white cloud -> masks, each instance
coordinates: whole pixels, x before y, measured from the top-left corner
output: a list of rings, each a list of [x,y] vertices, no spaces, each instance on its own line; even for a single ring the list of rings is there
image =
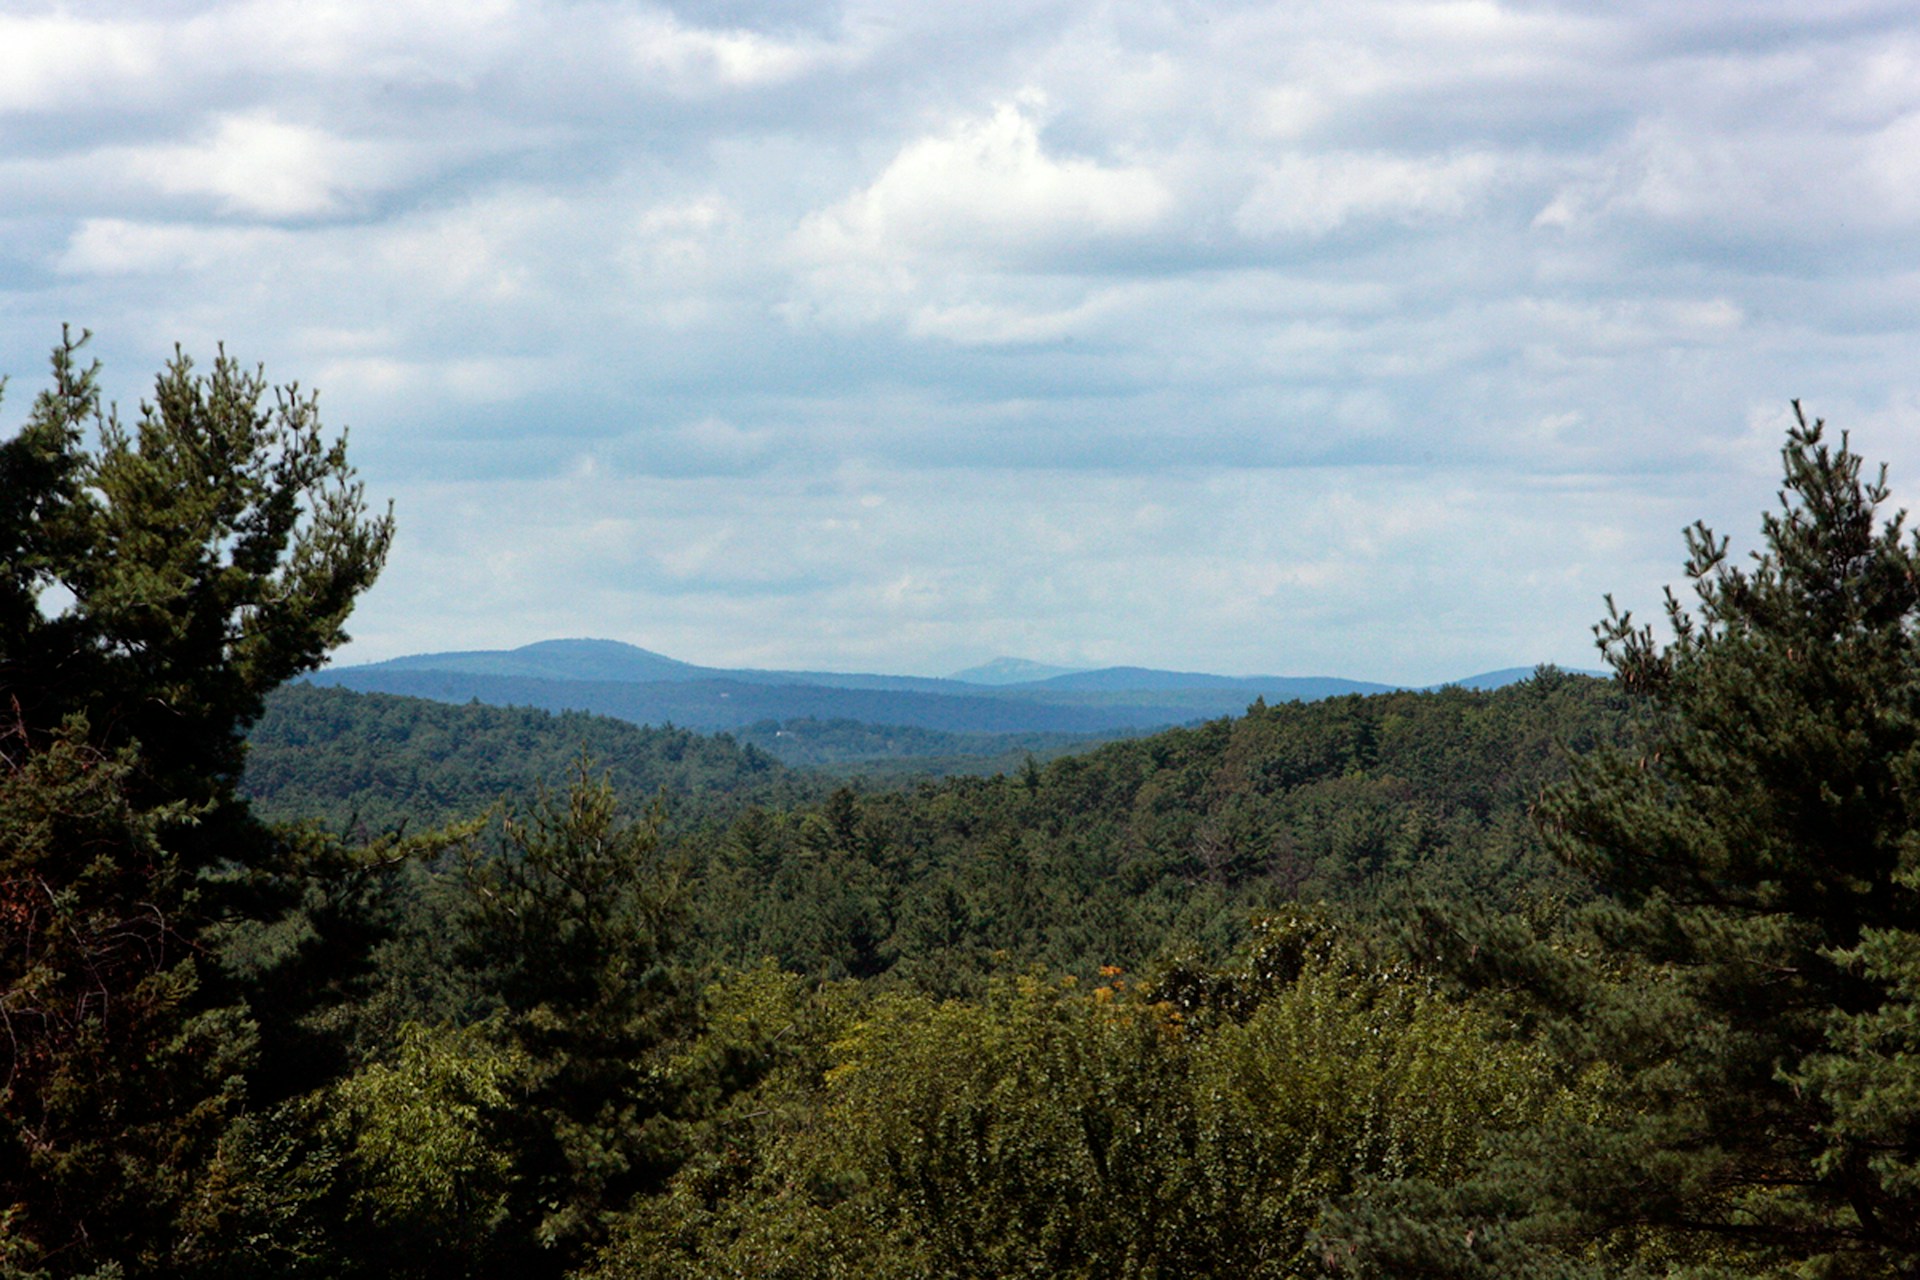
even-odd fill
[[[1883,203],[1889,217],[1908,225],[1920,220],[1920,111],[1914,111],[1893,120],[1865,141],[1862,160],[1864,194],[1877,195]]]
[[[1599,613],[1599,594],[1627,574],[1666,564],[1687,506],[1668,497],[1624,503],[1601,487],[1539,488],[1524,481],[1429,477],[1370,469],[1144,478],[1076,475],[886,477],[886,502],[868,505],[864,481],[829,484],[778,475],[749,490],[730,477],[659,479],[593,471],[502,485],[439,485],[421,492],[383,592],[366,609],[359,629],[380,652],[420,648],[413,609],[453,616],[470,643],[507,645],[562,632],[578,599],[593,601],[594,632],[705,660],[867,669],[898,666],[902,637],[910,637],[926,672],[954,669],[981,648],[1009,647],[1100,662],[1174,663],[1204,651],[1215,670],[1285,674],[1356,673],[1356,644],[1367,648],[1365,676],[1437,680],[1495,666],[1506,652],[1490,636],[1525,635],[1527,657],[1589,665],[1587,627]],[[1381,594],[1431,602],[1400,628],[1362,637],[1350,629]],[[1142,497],[1150,493],[1156,519],[1135,519]],[[1497,572],[1465,574],[1463,557]]]
[[[115,97],[115,86],[145,80],[157,74],[160,62],[151,25],[89,20],[58,12],[44,15],[0,14],[0,112],[55,112]]]
[[[988,117],[971,119],[906,145],[872,183],[831,208],[806,218],[797,243],[803,257],[821,261],[884,262],[923,254],[996,255],[1017,260],[1060,250],[1085,239],[1137,236],[1154,228],[1173,210],[1174,196],[1151,169],[1136,165],[1105,165],[1086,157],[1050,155],[1043,146],[1032,96],[1024,103],[1003,103]]]
[[[926,305],[915,310],[908,319],[908,332],[917,337],[934,337],[969,346],[992,346],[1055,341],[1072,333],[1089,310],[1084,306],[1038,313],[976,301],[945,305]]]
[[[750,255],[751,247],[742,241],[742,216],[724,197],[711,193],[691,199],[647,208],[637,216],[615,250],[616,260],[640,282],[690,286],[687,303],[698,303],[701,287],[715,273],[730,273],[742,257]]]
[[[480,359],[409,360],[377,355],[339,357],[321,364],[315,372],[314,383],[327,388],[349,385],[387,395],[462,407],[518,402],[534,396],[571,372],[564,363],[545,358],[512,358],[497,356]]]
[[[1603,155],[1584,161],[1585,173],[1560,187],[1535,218],[1535,226],[1585,230],[1634,220],[1683,229],[1731,244],[1763,237],[1796,244],[1850,246],[1865,237],[1889,233],[1909,235],[1920,218],[1920,108],[1868,120],[1854,118],[1851,108],[1830,114],[1803,89],[1799,96],[1785,95],[1808,114],[1718,120],[1668,112],[1645,117]]]
[[[864,323],[886,321],[903,324],[909,333],[971,346],[1055,341],[1108,314],[1121,293],[1077,277],[1158,231],[1175,212],[1175,195],[1148,165],[1106,165],[1086,157],[1051,153],[1042,143],[1037,94],[1018,102],[1002,104],[988,117],[974,117],[905,145],[872,183],[803,220],[790,246],[803,288],[782,310],[793,320]],[[1072,264],[1063,271],[1046,265],[1063,257]]]
[[[1335,153],[1290,155],[1264,166],[1255,188],[1234,214],[1234,224],[1251,236],[1322,236],[1359,219],[1461,218],[1499,175],[1500,163],[1485,152],[1424,159],[1377,154]]]
[[[118,171],[166,196],[210,197],[219,211],[271,220],[321,216],[341,212],[356,197],[384,186],[400,171],[399,156],[392,145],[346,140],[317,128],[291,123],[264,112],[218,118],[203,136],[190,143],[134,148],[111,148],[97,154],[91,161]]]
[[[289,233],[273,229],[142,222],[113,218],[89,218],[78,224],[56,266],[71,275],[110,276],[132,274],[203,273],[259,256],[292,252],[297,240]]]
[[[502,58],[518,57],[526,6],[514,0],[244,0],[195,6],[89,4],[81,17],[60,8],[45,14],[0,14],[0,113],[29,112],[53,118],[103,105],[164,107],[271,95],[276,87],[378,83],[468,83]]]
[[[239,3],[210,6],[182,26],[179,52],[200,41],[211,55],[224,57],[234,48],[247,50],[246,65],[265,74],[298,74],[347,80],[469,82],[502,60],[525,56],[521,43],[538,29],[528,18],[538,9],[514,0],[243,0]]]
[[[1919,485],[1920,285],[1910,249],[1920,209],[1920,17],[1882,0],[1845,6],[1745,8],[1382,0],[1158,7],[1071,0],[918,7],[854,0],[679,5],[547,0],[108,0],[0,18],[0,362],[26,384],[63,318],[94,327],[124,400],[178,338],[202,354],[216,341],[324,390],[329,418],[348,421],[372,492],[400,499],[403,547],[356,631],[385,651],[610,631],[697,659],[952,669],[995,653],[1426,678],[1541,658],[1581,663],[1600,590],[1655,601],[1693,516],[1739,531],[1769,502],[1782,406],[1797,394]]]
[[[709,29],[685,25],[670,12],[662,10],[634,16],[622,24],[620,34],[634,65],[640,72],[676,92],[752,89],[784,84],[823,67],[846,65],[858,59],[858,51],[815,40],[780,40],[746,29]]]

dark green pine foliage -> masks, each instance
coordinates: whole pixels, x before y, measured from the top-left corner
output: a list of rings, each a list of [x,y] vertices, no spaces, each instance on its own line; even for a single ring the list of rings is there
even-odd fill
[[[289,386],[269,392],[267,381],[222,353],[205,376],[182,354],[167,365],[132,430],[101,405],[97,368],[78,364],[82,340],[65,340],[53,355],[54,386],[38,397],[26,426],[0,452],[0,691],[17,700],[29,731],[49,734],[73,711],[89,712],[94,736],[109,750],[133,741],[146,748],[139,784],[170,799],[224,800],[240,774],[245,741],[236,731],[258,718],[267,692],[319,664],[341,642],[352,603],[378,574],[392,535],[391,517],[366,519],[363,492],[345,458],[345,438],[325,438],[315,398]],[[71,595],[70,606],[50,612],[40,606],[50,587]]]
[[[194,896],[163,836],[181,813],[139,808],[128,797],[132,752],[107,757],[86,743],[86,722],[78,720],[37,750],[27,750],[17,729],[0,746],[0,1019],[6,1041],[0,1100],[0,1274],[64,1274],[111,1259],[134,1273],[164,1266],[192,1200],[195,1178],[242,1097],[242,1074],[252,1037],[226,1011],[195,1012],[198,981],[193,938],[180,928]]]
[[[889,977],[940,995],[978,994],[988,973],[1035,963],[1089,975],[1106,963],[1140,967],[1162,951],[1221,959],[1233,951],[1254,913],[1322,900],[1359,915],[1387,916],[1395,902],[1422,895],[1499,907],[1553,903],[1585,893],[1579,878],[1547,857],[1526,810],[1545,784],[1564,778],[1567,753],[1618,739],[1622,712],[1615,683],[1543,669],[1533,679],[1493,692],[1450,689],[1252,707],[1245,717],[1156,734],[991,778],[959,777],[895,791],[843,792],[818,807],[744,813],[727,832],[696,831],[683,845],[698,881],[698,948],[706,958],[744,965],[769,955],[784,967],[825,977]]]
[[[1608,1084],[1613,1102],[1593,1121],[1544,1132],[1481,1181],[1396,1216],[1392,1194],[1330,1234],[1354,1270],[1382,1274],[1516,1275],[1623,1274],[1882,1276],[1920,1275],[1920,1072],[1915,1069],[1920,847],[1920,545],[1907,539],[1903,514],[1884,519],[1885,479],[1863,480],[1860,458],[1802,417],[1787,439],[1782,509],[1763,520],[1763,547],[1746,568],[1730,560],[1727,542],[1698,524],[1687,534],[1694,606],[1668,596],[1669,643],[1617,611],[1596,630],[1606,654],[1643,711],[1638,745],[1587,757],[1540,811],[1552,849],[1594,879],[1604,895],[1557,946],[1452,938],[1454,961],[1483,978],[1518,983],[1571,1070]]]
[[[256,1104],[308,1086],[327,1063],[307,1034],[316,1005],[341,994],[372,936],[360,910],[365,880],[336,846],[282,837],[256,823],[232,791],[241,771],[244,732],[270,689],[314,666],[340,641],[351,602],[378,574],[392,532],[389,518],[368,518],[342,442],[325,439],[313,399],[289,387],[269,395],[265,379],[222,355],[205,375],[177,354],[130,430],[101,405],[97,367],[80,363],[81,340],[65,336],[53,354],[53,377],[18,432],[0,442],[0,948],[0,1265],[65,1275],[116,1265],[127,1276],[175,1270],[218,1231],[217,1141],[243,1093]]]
[[[606,1221],[637,1193],[657,1188],[676,1164],[675,1086],[664,1070],[663,1050],[693,1010],[691,986],[673,958],[685,925],[686,900],[661,857],[658,808],[636,822],[623,817],[614,787],[582,761],[564,795],[542,794],[524,815],[508,814],[493,847],[471,852],[465,869],[470,898],[459,922],[459,953],[500,1008],[492,1026],[525,1073],[505,1142],[512,1151],[515,1192],[509,1209],[514,1222],[500,1246],[497,1275],[559,1275],[603,1237]]]

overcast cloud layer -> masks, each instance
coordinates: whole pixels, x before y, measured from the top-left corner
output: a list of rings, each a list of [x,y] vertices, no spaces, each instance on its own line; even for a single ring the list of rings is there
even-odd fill
[[[1090,3],[539,3],[534,0],[289,0],[228,4],[142,1],[0,10],[0,369],[13,375],[6,430],[23,414],[62,320],[92,328],[115,395],[131,404],[172,346],[229,352],[320,390],[374,495],[394,497],[402,530],[388,572],[360,609],[345,661],[581,635],[616,637],[699,662],[943,673],[1006,652],[1046,661],[1424,681],[1541,659],[1589,667],[1602,592],[1649,612],[1679,568],[1681,527],[1702,516],[1746,545],[1777,484],[1777,449],[1795,396],[1892,465],[1895,495],[1920,493],[1920,25],[1911,3]]]

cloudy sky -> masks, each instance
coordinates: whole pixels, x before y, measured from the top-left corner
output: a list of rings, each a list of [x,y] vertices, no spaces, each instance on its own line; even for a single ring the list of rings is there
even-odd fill
[[[1649,611],[1681,562],[1680,528],[1702,516],[1746,544],[1777,486],[1777,450],[1793,396],[1892,465],[1895,495],[1920,493],[1920,10],[1881,0],[1505,3],[1350,0],[969,3],[695,0],[673,5],[502,0],[0,1],[0,370],[14,375],[0,431],[18,424],[63,320],[91,328],[114,395],[131,405],[175,342],[318,387],[372,494],[395,501],[400,538],[341,661],[581,635],[615,637],[698,662],[942,673],[1006,653],[1052,662],[1424,681],[1542,660],[1587,667],[1603,592]]]

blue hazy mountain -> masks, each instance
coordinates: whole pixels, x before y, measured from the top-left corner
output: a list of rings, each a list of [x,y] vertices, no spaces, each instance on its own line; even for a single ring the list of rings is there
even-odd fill
[[[1165,691],[1182,690],[1253,691],[1254,695],[1271,697],[1270,691],[1279,691],[1283,700],[1310,700],[1353,693],[1390,692],[1398,686],[1332,677],[1230,676],[1129,667],[1114,667],[1066,674],[1041,681],[1037,688],[1048,691]]]
[[[543,679],[640,682],[695,680],[710,677],[718,673],[622,642],[596,639],[556,639],[529,644],[513,650],[451,652],[404,656],[352,670],[431,670],[481,675]]]
[[[1386,692],[1398,686],[1333,677],[1229,676],[1127,667],[1072,672],[1018,659],[1000,659],[946,679],[855,673],[720,668],[688,663],[615,640],[567,639],[541,642],[510,650],[419,654],[361,666],[322,670],[311,677],[312,683],[439,700],[596,712],[643,724],[671,724],[712,731],[797,719],[843,720],[965,733],[1101,733],[1149,729],[1242,713],[1254,701],[1308,701],[1348,694]],[[1533,668],[1509,668],[1456,681],[1470,688],[1492,688],[1530,676]]]
[[[948,679],[971,684],[993,686],[1033,683],[1054,677],[1077,673],[1083,669],[1057,666],[1014,657],[998,657],[986,663],[954,673]]]
[[[1534,673],[1535,667],[1510,667],[1466,677],[1456,681],[1447,682],[1465,688],[1479,690],[1492,690],[1530,678]],[[1607,673],[1578,669],[1570,674],[1601,676]]]
[[[362,667],[316,673],[310,681],[365,692],[383,692],[451,702],[533,707],[551,711],[584,710],[638,723],[720,731],[798,719],[857,721],[864,724],[909,726],[952,733],[1097,733],[1185,722],[1208,714],[1180,707],[1057,705],[1027,700],[799,683],[775,684],[724,679],[641,682],[558,680],[428,669]]]
[[[511,650],[445,652],[403,656],[378,663],[341,669],[335,674],[410,671],[431,671],[480,676],[549,680],[648,683],[722,681],[751,684],[814,685],[859,689],[970,692],[969,687],[960,681],[889,675],[708,667],[681,661],[625,642],[600,639],[562,639],[537,642]],[[356,675],[355,679],[381,678]]]

